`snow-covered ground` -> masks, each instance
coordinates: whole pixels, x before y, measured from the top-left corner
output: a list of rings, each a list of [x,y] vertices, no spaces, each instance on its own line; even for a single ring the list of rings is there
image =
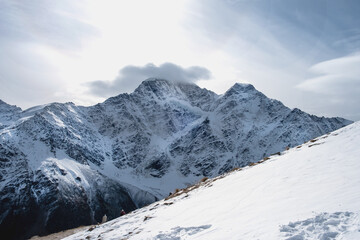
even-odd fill
[[[207,180],[194,190],[169,199],[160,201],[96,227],[73,235],[65,239],[208,239],[290,239],[294,240],[309,239],[360,239],[360,121],[332,133],[321,137],[272,157],[262,163],[233,172],[224,177],[217,180]]]

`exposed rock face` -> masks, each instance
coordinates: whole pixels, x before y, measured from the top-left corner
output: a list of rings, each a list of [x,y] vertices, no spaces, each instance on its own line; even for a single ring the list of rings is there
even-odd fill
[[[20,115],[22,111],[21,108],[11,105],[8,104],[0,100],[0,129],[7,127],[10,124],[18,119],[19,119]]]
[[[270,99],[248,84],[236,84],[221,96],[193,84],[175,83],[159,79],[150,79],[145,81],[132,94],[122,94],[90,107],[77,106],[71,103],[54,103],[29,109],[25,111],[0,101],[0,232],[7,234],[9,239],[24,238],[36,234],[45,234],[76,226],[99,222],[105,213],[109,219],[119,216],[122,208],[127,212],[147,204],[167,195],[172,190],[193,183],[203,176],[212,177],[237,167],[244,166],[271,154],[302,143],[318,136],[337,129],[352,122],[341,118],[321,118],[305,113],[298,109],[291,110],[278,101]],[[20,224],[28,227],[19,229]]]

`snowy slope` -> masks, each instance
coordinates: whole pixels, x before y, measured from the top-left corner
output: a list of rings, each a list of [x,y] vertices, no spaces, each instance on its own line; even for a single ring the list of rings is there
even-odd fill
[[[290,239],[294,240],[305,239],[360,239],[360,150],[359,146],[360,138],[360,121],[346,127],[308,142],[284,152],[254,166],[250,166],[228,174],[224,177],[217,180],[206,180],[199,188],[172,198],[154,203],[149,206],[135,211],[127,215],[98,226],[94,229],[78,233],[65,239],[217,239]]]
[[[314,116],[297,109],[290,109],[277,100],[270,99],[249,84],[236,84],[223,95],[218,95],[210,91],[189,83],[176,83],[161,79],[147,79],[132,94],[122,94],[108,99],[104,102],[88,107],[77,106],[72,103],[52,103],[23,110],[0,101],[0,232],[4,232],[16,239],[27,237],[36,234],[46,234],[68,228],[100,222],[105,213],[111,220],[119,215],[122,208],[128,211],[144,206],[166,196],[176,188],[189,186],[205,176],[214,177],[229,171],[235,167],[243,167],[271,154],[302,143],[316,137],[348,125],[352,122],[342,118],[327,118]],[[28,227],[19,230],[18,224]]]

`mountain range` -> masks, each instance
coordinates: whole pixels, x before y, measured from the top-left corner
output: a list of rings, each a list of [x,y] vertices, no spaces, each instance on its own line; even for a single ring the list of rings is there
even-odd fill
[[[105,213],[110,220],[119,216],[121,209],[129,212],[165,197],[177,188],[189,186],[204,177],[214,177],[238,167],[243,167],[342,127],[352,122],[342,118],[328,118],[311,115],[297,109],[289,109],[279,101],[268,98],[249,84],[236,84],[225,93],[220,95],[191,83],[174,82],[162,79],[151,78],[143,81],[132,94],[121,94],[96,105],[88,107],[78,106],[72,103],[53,103],[24,110],[0,101],[0,231],[11,239],[22,239],[37,234],[42,235],[73,227],[101,222],[101,218]]]

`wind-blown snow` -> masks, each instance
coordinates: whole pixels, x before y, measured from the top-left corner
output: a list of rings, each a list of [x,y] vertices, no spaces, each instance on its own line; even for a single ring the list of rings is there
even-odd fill
[[[360,157],[360,121],[321,137],[272,157],[263,163],[234,172],[218,180],[204,182],[201,187],[168,200],[163,200],[112,221],[98,226],[93,231],[84,231],[71,236],[66,239],[130,239],[267,239],[360,239]]]

